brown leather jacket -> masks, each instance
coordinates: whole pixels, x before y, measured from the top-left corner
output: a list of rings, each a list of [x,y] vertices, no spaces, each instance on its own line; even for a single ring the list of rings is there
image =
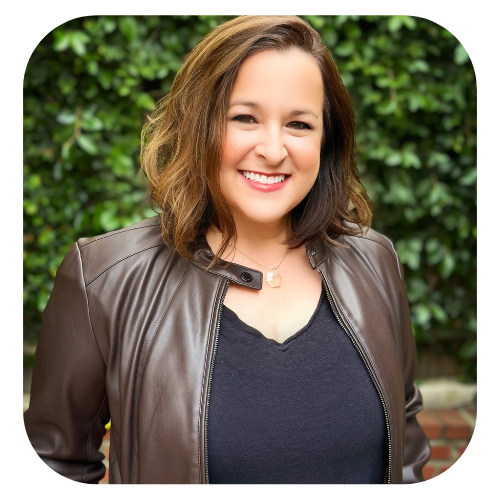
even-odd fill
[[[96,484],[104,475],[103,455],[99,451],[107,422],[112,418],[109,464],[109,483],[208,483],[207,448],[207,426],[212,368],[217,344],[222,303],[230,282],[257,289],[262,287],[262,272],[235,264],[204,271],[213,255],[203,235],[196,244],[196,257],[190,261],[169,250],[162,241],[158,218],[151,218],[124,229],[81,240],[72,246],[59,268],[52,293],[45,312],[35,359],[30,405],[25,414],[25,426],[34,449],[47,465],[60,474],[76,481]],[[420,393],[414,384],[415,350],[402,269],[391,241],[369,229],[363,236],[338,238],[349,248],[334,247],[320,240],[305,247],[312,268],[320,272],[333,310],[363,359],[381,398],[387,423],[389,465],[385,480],[394,483],[422,481],[422,468],[430,456],[430,446],[414,415],[422,408]]]

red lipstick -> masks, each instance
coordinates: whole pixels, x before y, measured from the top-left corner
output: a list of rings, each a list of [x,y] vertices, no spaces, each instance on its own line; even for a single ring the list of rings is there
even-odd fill
[[[270,184],[263,184],[257,181],[249,179],[244,176],[242,171],[238,171],[243,180],[252,188],[262,192],[273,192],[282,189],[287,183],[291,176],[285,174],[285,179],[281,182]],[[262,175],[271,176],[271,174],[262,173]],[[261,174],[261,172],[257,172],[252,170],[252,172],[256,173]],[[284,175],[282,174],[274,174],[273,176],[280,175]]]

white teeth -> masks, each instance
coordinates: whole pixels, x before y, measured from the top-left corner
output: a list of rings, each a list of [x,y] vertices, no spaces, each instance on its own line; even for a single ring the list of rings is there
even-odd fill
[[[286,179],[284,174],[277,176],[268,176],[257,174],[253,172],[245,171],[243,171],[243,175],[247,178],[251,180],[254,180],[263,184],[272,184],[280,182],[282,182]]]

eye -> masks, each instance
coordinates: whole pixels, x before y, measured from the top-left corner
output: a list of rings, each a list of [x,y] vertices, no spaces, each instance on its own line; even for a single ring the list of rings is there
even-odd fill
[[[303,130],[312,129],[312,127],[307,124],[303,122],[297,121],[291,121],[287,126],[291,128],[299,130]]]
[[[248,124],[257,123],[257,122],[253,116],[249,115],[238,115],[234,117],[233,116],[232,121],[239,121],[237,122]]]

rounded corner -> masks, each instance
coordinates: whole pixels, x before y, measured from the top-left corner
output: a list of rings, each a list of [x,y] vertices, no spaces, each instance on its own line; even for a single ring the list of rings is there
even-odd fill
[[[28,437],[23,417],[20,422],[13,414],[13,424],[14,436],[21,452],[28,463],[39,476],[55,486],[66,492],[88,495],[88,488],[90,485],[69,479],[63,476],[50,467],[36,452]]]
[[[12,72],[12,84],[19,81],[22,82],[30,59],[33,53],[43,39],[55,29],[67,22],[80,17],[86,17],[93,14],[86,13],[89,6],[83,5],[76,5],[62,10],[54,14],[49,17],[35,28],[24,42],[19,50],[15,59],[14,66]],[[79,15],[80,12],[84,12],[84,15]]]
[[[487,83],[487,76],[486,67],[483,56],[478,45],[469,32],[457,21],[447,14],[433,7],[429,7],[424,5],[417,5],[413,6],[415,11],[410,14],[433,22],[445,29],[449,31],[463,48],[467,54],[474,70],[476,77],[478,81],[478,75],[485,78]],[[467,62],[465,60],[461,65]]]

